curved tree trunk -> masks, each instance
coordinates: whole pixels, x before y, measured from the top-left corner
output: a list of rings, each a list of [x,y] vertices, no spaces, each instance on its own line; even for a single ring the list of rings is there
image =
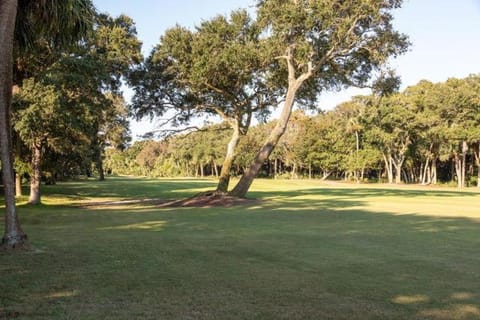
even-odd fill
[[[28,203],[31,204],[41,204],[41,194],[40,190],[41,176],[41,164],[42,148],[41,143],[34,143],[32,147],[32,174],[30,182],[30,193]]]
[[[240,180],[230,193],[231,195],[239,197],[245,197],[255,177],[256,177],[262,166],[276,146],[279,140],[285,131],[290,117],[293,106],[295,93],[293,90],[289,90],[287,94],[287,98],[284,104],[281,116],[275,127],[258,152],[251,165],[242,176]]]
[[[2,238],[2,247],[9,248],[22,248],[26,243],[26,236],[20,226],[15,204],[15,186],[12,155],[10,116],[12,89],[13,55],[13,47],[15,22],[17,11],[17,0],[2,0],[0,3],[0,107],[0,156],[2,164],[3,182],[5,194],[5,225],[4,234]]]
[[[235,156],[235,150],[238,143],[240,139],[240,128],[238,124],[233,125],[233,132],[230,140],[227,147],[227,150],[224,162],[223,162],[219,180],[216,191],[218,192],[227,193],[230,180],[230,173],[231,169]]]
[[[288,66],[288,87],[282,111],[279,119],[276,125],[258,152],[253,162],[246,172],[242,176],[240,180],[230,193],[230,195],[238,197],[245,197],[255,177],[256,177],[262,166],[276,146],[279,140],[286,130],[289,119],[291,115],[295,99],[296,93],[303,83],[306,80],[312,76],[312,65],[309,63],[308,71],[297,78],[295,78],[295,69],[293,64],[292,47],[287,50],[287,54],[286,58]]]

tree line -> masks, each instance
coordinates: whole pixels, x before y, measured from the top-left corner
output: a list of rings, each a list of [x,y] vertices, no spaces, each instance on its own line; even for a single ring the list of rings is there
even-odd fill
[[[480,186],[480,75],[472,75],[463,79],[452,78],[442,83],[432,83],[425,80],[400,92],[383,95],[358,96],[337,106],[332,110],[311,117],[301,110],[294,112],[286,130],[269,159],[262,166],[260,173],[263,177],[339,179],[360,182],[412,183],[423,184],[454,183],[460,188],[470,185]],[[218,124],[204,127],[197,131],[176,135],[160,141],[150,140],[136,142],[126,150],[110,149],[106,152],[106,165],[112,173],[165,177],[188,176],[202,177],[209,176],[219,177],[231,131],[228,124]],[[240,176],[245,172],[268,133],[276,124],[274,120],[256,125],[240,140],[235,159],[230,167],[231,175]]]

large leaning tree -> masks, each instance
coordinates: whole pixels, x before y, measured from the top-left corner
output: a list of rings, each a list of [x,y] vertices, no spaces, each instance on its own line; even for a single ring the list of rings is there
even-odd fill
[[[0,62],[0,153],[2,165],[3,181],[5,196],[5,230],[1,241],[4,248],[21,248],[26,242],[26,236],[19,223],[15,202],[15,182],[13,168],[11,130],[11,106],[13,82],[13,72],[14,66],[20,56],[29,50],[38,38],[47,38],[56,45],[61,46],[70,44],[75,40],[82,37],[92,24],[90,20],[93,15],[93,7],[90,0],[1,0],[0,5]]]
[[[278,84],[286,92],[280,117],[276,125],[260,149],[251,165],[231,192],[235,196],[244,197],[258,172],[273,150],[286,129],[294,104],[303,100],[313,102],[323,91],[348,86],[365,86],[374,72],[384,66],[388,58],[403,53],[408,47],[407,37],[394,30],[392,23],[392,10],[400,7],[402,0],[259,0],[258,5],[258,23],[269,43],[272,72],[278,75]]]
[[[246,134],[251,122],[252,116],[262,116],[273,105],[277,104],[278,90],[274,87],[270,86],[271,82],[266,81],[267,52],[261,39],[261,31],[245,10],[233,11],[229,16],[219,16],[203,22],[193,31],[180,26],[173,27],[165,32],[159,44],[153,51],[133,81],[136,92],[133,101],[133,111],[137,117],[149,116],[168,116],[172,123],[186,123],[192,116],[209,115],[217,115],[232,129],[217,187],[217,192],[226,192],[229,184],[231,167],[235,156],[235,150],[241,136]],[[173,108],[173,113],[165,113]]]

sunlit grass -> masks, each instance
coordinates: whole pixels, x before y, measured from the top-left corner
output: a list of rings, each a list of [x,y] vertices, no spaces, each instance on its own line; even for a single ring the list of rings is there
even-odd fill
[[[102,182],[92,181],[70,182],[44,188],[44,205],[38,206],[26,205],[26,196],[20,199],[18,209],[23,226],[35,250],[16,254],[0,254],[0,319],[14,316],[21,319],[475,319],[480,318],[480,213],[480,193],[473,189],[466,191],[443,188],[342,184],[326,184],[319,181],[257,180],[248,196],[266,200],[251,205],[229,208],[160,208],[151,203],[138,203],[142,199],[176,199],[214,188],[214,180],[162,179],[140,179],[121,177]],[[103,201],[115,204],[100,205]]]

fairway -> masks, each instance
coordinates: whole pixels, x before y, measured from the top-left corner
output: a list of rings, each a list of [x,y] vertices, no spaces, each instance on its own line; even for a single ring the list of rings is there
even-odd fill
[[[152,202],[134,200],[177,199],[216,187],[214,180],[158,179],[115,177],[103,182],[85,181],[63,183],[43,188],[43,204],[39,206],[26,205],[26,198],[20,199],[18,209],[22,225],[34,248],[32,252],[0,253],[0,319],[439,319],[480,319],[480,193],[475,189],[460,191],[444,188],[343,184],[304,180],[256,180],[248,196],[261,200],[244,206],[207,208],[175,208],[159,207]]]

